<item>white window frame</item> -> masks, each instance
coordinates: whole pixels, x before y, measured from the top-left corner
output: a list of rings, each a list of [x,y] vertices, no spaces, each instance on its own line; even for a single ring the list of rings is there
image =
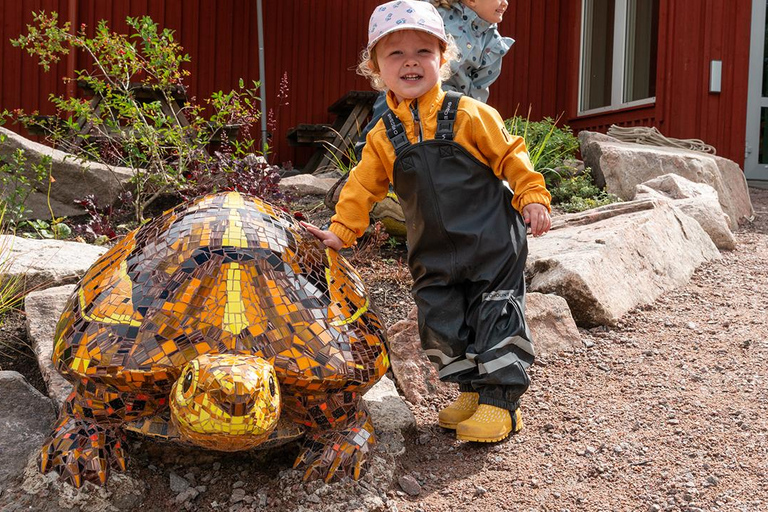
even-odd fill
[[[585,49],[591,41],[591,35],[585,28],[589,13],[589,0],[582,0],[580,61],[579,62],[578,116],[583,116],[654,104],[656,100],[655,96],[630,102],[623,102],[624,90],[626,46],[627,36],[627,28],[628,0],[615,0],[615,10],[613,40],[613,53],[611,87],[611,105],[587,110],[583,110],[584,93]]]

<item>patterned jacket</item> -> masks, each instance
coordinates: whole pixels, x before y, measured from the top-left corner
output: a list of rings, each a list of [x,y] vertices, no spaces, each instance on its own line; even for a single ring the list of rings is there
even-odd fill
[[[500,75],[502,59],[514,42],[514,39],[500,36],[496,24],[492,24],[479,17],[475,11],[458,1],[450,8],[437,8],[444,21],[446,32],[453,36],[459,51],[458,60],[451,62],[452,76],[443,85],[443,89],[456,91],[483,102],[487,102],[490,86]]]

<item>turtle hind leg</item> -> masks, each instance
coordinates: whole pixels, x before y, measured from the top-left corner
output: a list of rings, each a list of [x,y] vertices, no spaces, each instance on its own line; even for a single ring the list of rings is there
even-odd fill
[[[47,473],[52,470],[56,471],[62,480],[77,488],[81,487],[86,480],[98,485],[105,485],[111,469],[124,471],[126,467],[126,460],[123,444],[123,436],[121,431],[113,427],[104,426],[72,414],[72,396],[64,405],[60,416],[52,432],[43,444],[39,459],[39,467],[42,473]]]
[[[294,468],[301,467],[304,471],[304,480],[322,479],[326,482],[342,479],[345,475],[357,481],[364,473],[367,467],[369,454],[376,442],[374,428],[367,411],[363,405],[359,394],[349,392],[331,396],[328,400],[307,405],[307,410],[315,425],[308,433],[303,446],[294,464]]]

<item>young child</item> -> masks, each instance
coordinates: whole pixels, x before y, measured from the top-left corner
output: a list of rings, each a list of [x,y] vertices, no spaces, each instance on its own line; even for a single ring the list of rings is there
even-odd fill
[[[490,86],[500,75],[502,59],[514,43],[514,39],[501,36],[496,25],[501,22],[508,5],[508,0],[422,0],[429,1],[436,6],[443,20],[446,30],[454,39],[458,49],[457,59],[451,63],[451,76],[443,84],[443,90],[460,92],[483,102],[487,102]]]
[[[452,36],[458,50],[456,57],[450,64],[450,76],[443,81],[443,91],[456,91],[487,103],[490,85],[500,76],[502,59],[514,43],[514,39],[501,36],[497,28],[508,6],[507,0],[420,0],[432,3],[437,9],[443,20],[446,32]],[[359,158],[367,135],[387,109],[386,95],[382,93],[375,100],[370,120],[361,133],[361,139],[354,147]]]
[[[446,35],[440,15],[430,3],[413,0],[396,0],[378,6],[370,18],[368,45],[359,68],[370,77],[374,87],[387,91],[388,111],[370,133],[362,157],[342,191],[328,232],[308,225],[307,229],[335,250],[352,245],[368,226],[370,205],[383,198],[392,182],[406,217],[409,267],[414,281],[412,292],[418,309],[420,338],[425,352],[438,369],[441,380],[458,383],[461,392],[457,400],[439,413],[439,425],[455,430],[458,439],[495,443],[522,427],[518,400],[530,384],[526,371],[534,359],[534,350],[524,316],[524,269],[527,252],[525,223],[537,237],[550,229],[549,198],[542,175],[533,170],[522,139],[509,135],[498,112],[481,102],[441,90],[440,78],[450,71],[451,38]],[[501,182],[506,179],[515,196]]]

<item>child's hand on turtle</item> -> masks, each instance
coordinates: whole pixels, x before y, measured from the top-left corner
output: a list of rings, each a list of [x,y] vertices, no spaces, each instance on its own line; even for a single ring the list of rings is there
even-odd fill
[[[526,224],[530,227],[532,235],[536,237],[544,234],[548,232],[551,226],[551,219],[548,208],[540,203],[530,203],[523,207],[523,217]]]
[[[328,247],[337,251],[343,248],[343,241],[335,234],[329,231],[321,229],[311,224],[305,222],[301,222],[301,225],[308,231],[324,243]]]

